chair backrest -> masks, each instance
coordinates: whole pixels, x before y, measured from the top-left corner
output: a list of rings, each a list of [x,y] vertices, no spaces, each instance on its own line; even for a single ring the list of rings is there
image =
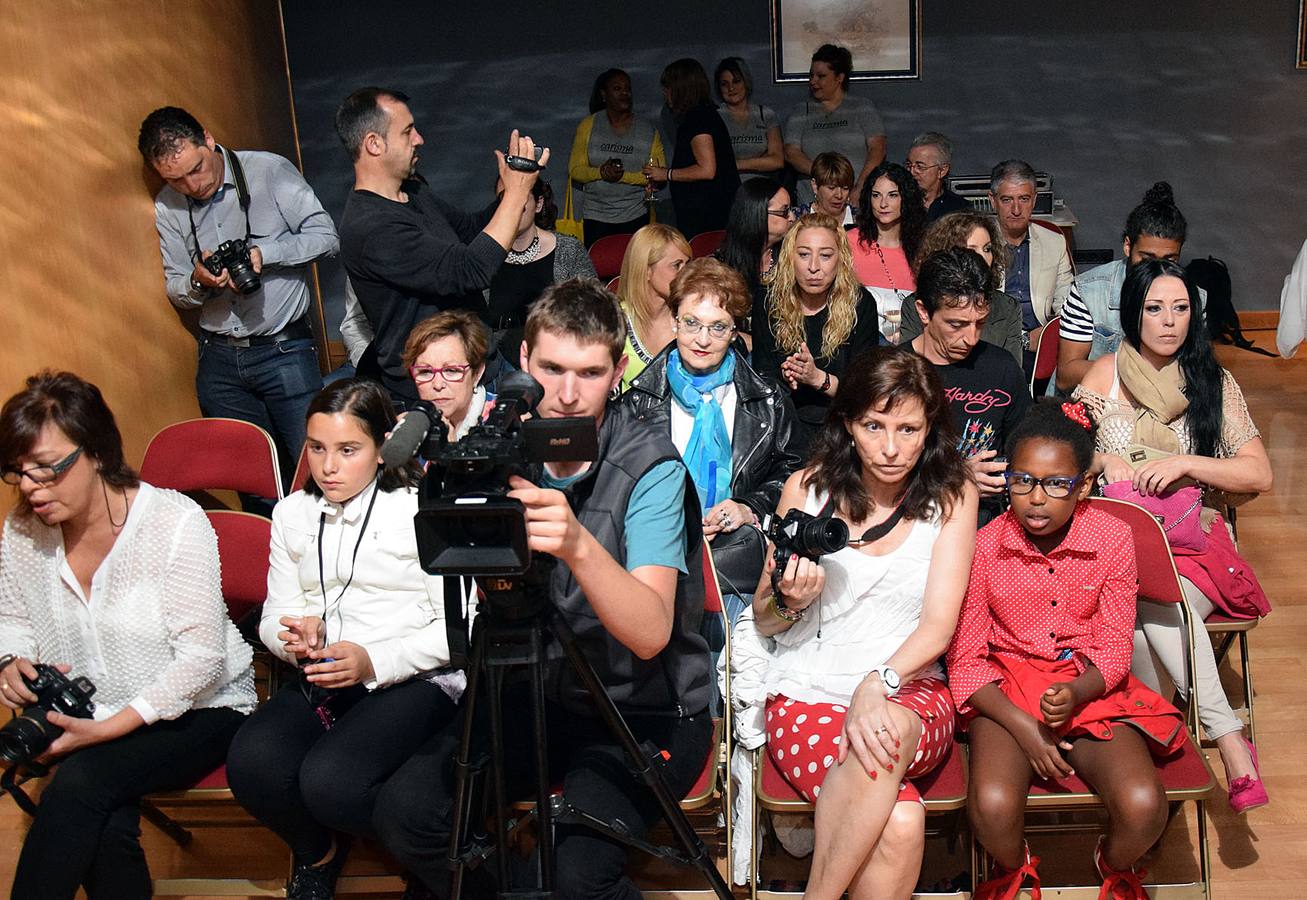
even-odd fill
[[[1056,370],[1060,341],[1060,317],[1055,316],[1048,321],[1041,332],[1035,351],[1035,360],[1031,383],[1033,393],[1035,382],[1051,378]]]
[[[307,457],[307,446],[301,451],[290,487],[287,492],[288,496],[296,491],[303,489],[310,477],[310,472]]]
[[[202,418],[184,421],[165,427],[154,436],[147,446],[140,469],[141,479],[155,486],[185,492],[192,491],[231,490],[276,500],[283,496],[276,447],[270,435],[256,424],[229,418]]]
[[[234,510],[209,510],[206,514],[217,535],[223,597],[232,621],[238,623],[260,607],[266,598],[271,530],[271,521],[264,517]]]
[[[1159,603],[1184,603],[1178,575],[1165,533],[1153,515],[1142,507],[1127,501],[1104,498],[1092,498],[1089,502],[1095,507],[1125,522],[1131,529],[1134,541],[1140,598]]]
[[[714,230],[701,233],[689,241],[692,258],[699,258],[712,255],[720,246],[724,240],[725,230]]]
[[[631,234],[617,234],[606,236],[598,240],[589,248],[588,253],[596,271],[597,277],[601,280],[612,278],[620,273],[627,246],[631,239]]]
[[[615,276],[609,280],[606,286],[607,290],[615,294],[618,294],[620,289],[621,280],[620,276]]]

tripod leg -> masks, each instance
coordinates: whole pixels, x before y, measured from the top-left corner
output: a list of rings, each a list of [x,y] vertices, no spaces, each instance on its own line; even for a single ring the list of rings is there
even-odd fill
[[[502,670],[497,668],[491,673],[491,682],[494,686],[493,695],[489,700],[490,737],[491,743],[491,777],[494,804],[493,815],[497,849],[496,866],[499,888],[501,895],[509,890],[508,848],[509,844],[507,808],[508,800],[502,762],[505,758],[504,752],[503,712],[501,702]]]
[[[531,629],[531,664],[533,733],[535,739],[538,840],[538,883],[541,891],[549,895],[554,890],[554,823],[550,793],[552,787],[549,775],[549,763],[544,674],[545,644],[542,630],[538,626]]]
[[[448,859],[452,876],[451,897],[456,900],[460,899],[466,866],[464,859],[470,821],[469,798],[472,767],[471,754],[477,697],[484,668],[485,646],[485,632],[479,621],[474,627],[463,710],[464,718],[459,747],[455,760],[456,775],[452,814],[453,827],[448,850]],[[490,698],[493,706],[496,699]]]
[[[690,863],[700,870],[720,900],[731,900],[733,894],[708,854],[707,848],[694,831],[680,806],[652,762],[645,754],[603,686],[594,670],[576,643],[575,635],[563,619],[556,614],[549,617],[547,625],[560,644],[573,670],[581,680],[606,726],[617,740],[628,759],[632,773],[651,789],[669,826],[685,850]]]

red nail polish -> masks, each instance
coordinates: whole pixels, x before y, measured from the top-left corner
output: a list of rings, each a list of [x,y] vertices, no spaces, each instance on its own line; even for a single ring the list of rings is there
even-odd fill
[[[896,762],[900,761],[900,755],[896,753],[892,755],[893,760]]]
[[[878,774],[875,770],[871,770],[869,773],[871,779],[876,781]]]
[[[900,747],[901,745],[901,741],[896,739],[895,744],[896,748]]]

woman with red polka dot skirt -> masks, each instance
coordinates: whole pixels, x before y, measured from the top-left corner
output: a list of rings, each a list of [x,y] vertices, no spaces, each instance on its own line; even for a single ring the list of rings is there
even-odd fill
[[[980,531],[961,618],[947,657],[951,688],[969,735],[971,754],[968,812],[976,837],[995,860],[998,871],[975,889],[975,900],[1006,900],[1017,896],[1026,878],[1039,887],[1038,862],[1023,840],[1026,795],[1034,778],[1054,780],[1076,774],[1100,795],[1109,812],[1109,826],[1093,857],[1103,882],[1100,900],[1148,900],[1136,862],[1160,837],[1167,821],[1167,802],[1152,758],[1179,751],[1188,739],[1181,713],[1130,674],[1137,589],[1133,537],[1125,522],[1083,503],[1092,487],[1093,429],[1082,405],[1040,401],[1020,422],[1007,441],[1009,510]]]
[[[917,882],[924,844],[924,808],[910,779],[928,772],[945,759],[953,740],[954,712],[939,660],[955,629],[974,546],[978,495],[957,448],[942,385],[930,364],[909,351],[875,347],[854,359],[841,380],[823,426],[812,441],[809,465],[787,480],[776,511],[782,516],[792,509],[842,519],[852,536],[847,547],[817,560],[790,556],[773,581],[774,563],[769,562],[753,601],[757,629],[775,638],[776,651],[768,673],[767,747],[774,763],[796,790],[816,804],[815,849],[806,898],[836,900],[847,890],[851,897],[910,897]]]

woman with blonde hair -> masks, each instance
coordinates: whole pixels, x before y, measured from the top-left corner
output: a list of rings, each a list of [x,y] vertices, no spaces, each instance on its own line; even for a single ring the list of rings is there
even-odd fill
[[[810,432],[822,423],[845,367],[858,352],[879,342],[876,300],[858,281],[845,231],[834,218],[817,212],[802,216],[783,240],[775,265],[766,279],[768,290],[765,300],[753,309],[753,366],[761,374],[778,379],[790,389],[801,420]]]
[[[992,216],[970,211],[960,211],[945,215],[929,225],[912,260],[914,275],[925,260],[938,251],[954,248],[966,248],[978,253],[991,269],[987,291],[989,313],[981,333],[981,339],[1008,351],[1019,364],[1023,363],[1023,331],[1019,301],[1001,290],[1009,257],[1008,245],[1002,238],[996,221]],[[923,326],[917,315],[904,316],[901,322],[899,344],[907,344],[921,334]],[[916,293],[904,299],[904,308],[912,310]]]
[[[667,313],[672,280],[692,255],[689,244],[678,230],[663,224],[649,224],[636,231],[626,249],[621,270],[618,294],[626,321],[627,335],[625,350],[626,365],[622,377],[621,388],[624,392],[632,381],[674,337],[671,317]]]

